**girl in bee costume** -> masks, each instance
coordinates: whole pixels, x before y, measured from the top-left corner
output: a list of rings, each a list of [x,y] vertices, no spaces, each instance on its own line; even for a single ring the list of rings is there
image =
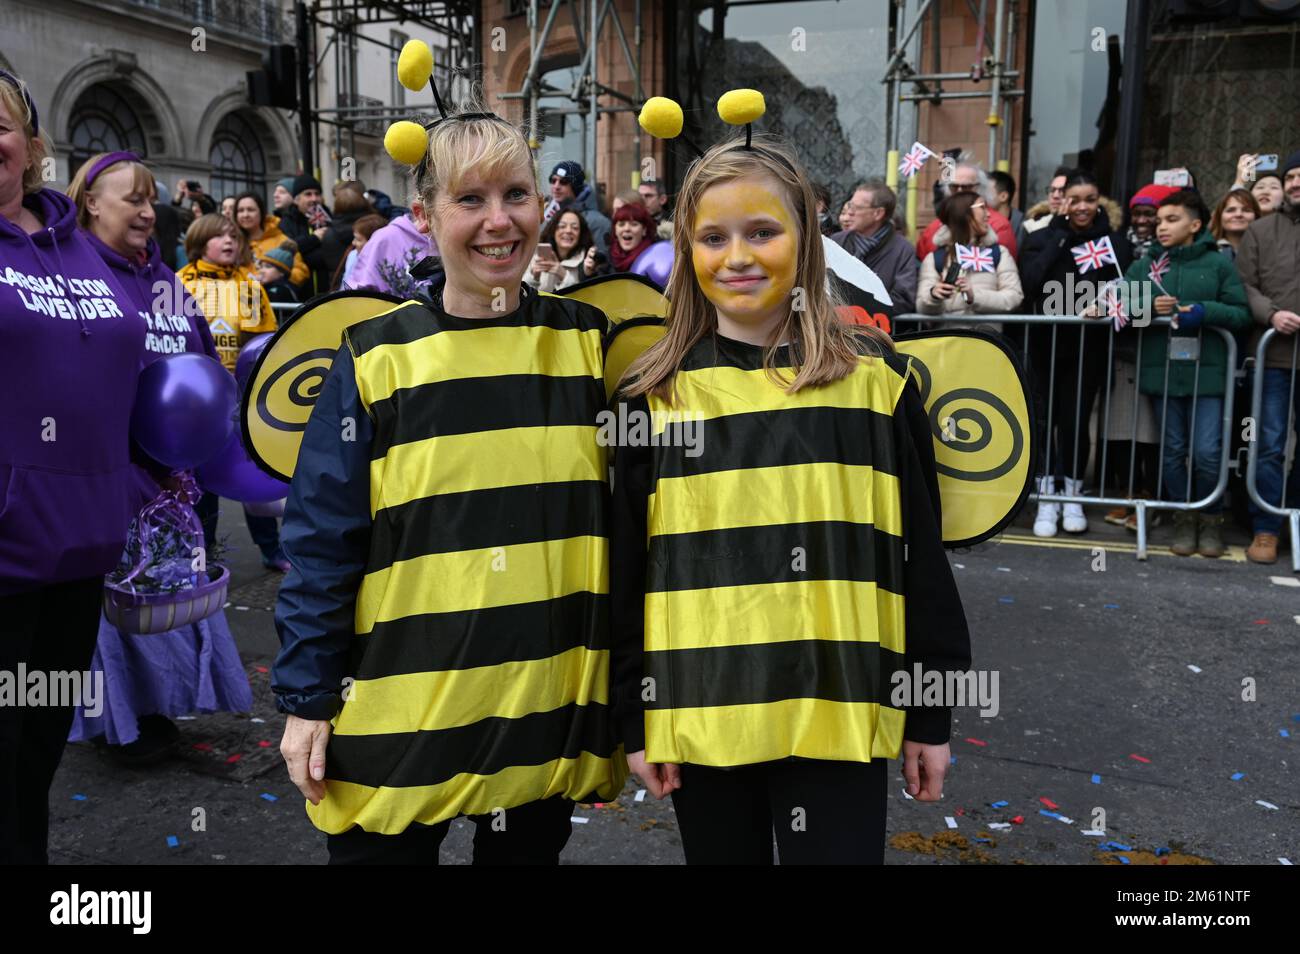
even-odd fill
[[[613,693],[618,730],[631,766],[655,796],[672,795],[687,863],[772,863],[772,830],[785,863],[878,863],[883,860],[887,761],[902,753],[908,793],[921,800],[938,799],[949,760],[950,709],[893,704],[894,672],[967,670],[970,639],[959,597],[943,548],[931,429],[916,384],[884,333],[842,325],[825,290],[825,267],[812,187],[791,151],[777,140],[743,139],[714,146],[691,166],[681,190],[666,335],[630,365],[620,388],[621,413],[646,416],[659,439],[616,449],[612,535]],[[763,112],[759,93],[735,90],[718,103],[725,120],[746,124]],[[671,413],[701,420],[697,443],[673,440]]]
[[[417,167],[413,215],[436,238],[446,273],[426,303],[410,302],[348,328],[303,434],[284,523],[283,544],[293,567],[280,591],[277,622],[283,645],[272,676],[279,707],[290,714],[282,747],[292,775],[311,803],[307,813],[328,838],[331,863],[434,863],[452,817],[476,818],[475,863],[555,863],[569,835],[573,800],[593,793],[611,799],[626,777],[608,719],[607,466],[595,424],[605,404],[600,343],[607,320],[599,310],[573,300],[540,296],[521,281],[538,239],[541,204],[529,145],[520,130],[488,112],[448,114],[426,130],[408,122],[390,133],[390,152]]]

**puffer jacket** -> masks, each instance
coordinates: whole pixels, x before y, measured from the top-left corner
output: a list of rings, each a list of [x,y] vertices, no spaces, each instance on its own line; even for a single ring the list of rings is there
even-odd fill
[[[280,218],[275,215],[268,215],[263,219],[262,236],[257,239],[248,239],[255,258],[261,258],[266,252],[279,247],[289,238],[280,227]],[[290,284],[299,285],[306,281],[310,274],[307,264],[300,253],[295,250],[293,265],[289,278]]]
[[[934,252],[927,254],[921,265],[916,306],[918,311],[927,314],[961,315],[976,314],[1013,314],[1024,298],[1016,263],[1006,248],[998,243],[996,234],[990,227],[979,240],[979,246],[983,248],[998,246],[1000,250],[995,272],[964,272],[970,283],[974,304],[969,303],[959,291],[945,300],[935,300],[930,293],[941,278],[936,268]],[[947,247],[945,270],[955,254],[951,232],[946,225],[941,227],[934,236],[936,248]]]
[[[1147,328],[1142,347],[1139,386],[1143,393],[1158,395],[1164,393],[1168,366],[1168,392],[1171,397],[1224,395],[1227,366],[1227,348],[1221,335],[1185,327],[1174,330],[1169,325],[1153,325]],[[1203,322],[1206,326],[1219,326],[1233,332],[1244,331],[1250,323],[1245,290],[1232,262],[1218,252],[1214,238],[1204,229],[1190,245],[1168,249],[1169,267],[1160,281],[1167,293],[1177,298],[1180,306],[1201,304],[1205,311]],[[1167,341],[1171,334],[1176,338],[1201,336],[1199,374],[1194,360],[1166,360],[1169,352]],[[1153,261],[1166,251],[1158,246],[1131,266],[1125,276],[1129,289],[1149,281]],[[1152,297],[1161,293],[1156,288]]]

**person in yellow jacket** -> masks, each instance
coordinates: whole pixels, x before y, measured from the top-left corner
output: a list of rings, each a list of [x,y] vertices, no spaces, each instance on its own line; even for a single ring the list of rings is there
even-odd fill
[[[220,214],[208,214],[197,219],[186,232],[185,241],[189,263],[177,274],[206,318],[223,365],[233,374],[241,346],[250,335],[274,331],[278,328],[267,295],[251,269],[239,263],[239,235],[235,224]]]
[[[241,237],[236,224],[220,214],[208,214],[198,218],[185,233],[186,253],[190,261],[177,275],[206,317],[221,363],[234,375],[240,349],[252,335],[276,331],[277,323],[266,292],[249,267],[240,263]],[[246,523],[251,537],[261,552],[263,565],[278,572],[287,572],[289,565],[280,546],[278,518],[249,513],[245,506]],[[219,514],[219,497],[206,491],[195,508],[203,523],[206,540],[215,541]]]
[[[813,189],[793,152],[780,140],[756,136],[716,145],[690,167],[679,196],[666,335],[631,364],[616,398],[617,420],[628,422],[616,447],[611,530],[611,703],[630,767],[656,798],[672,797],[687,864],[772,864],[774,832],[782,863],[881,863],[884,849],[887,761],[902,756],[908,794],[921,801],[938,800],[949,763],[950,704],[899,690],[916,675],[954,673],[969,668],[969,636],[961,602],[942,544],[939,494],[930,424],[914,377],[885,334],[841,323],[826,287],[826,269]]]
[[[281,230],[279,217],[266,211],[264,199],[255,191],[246,191],[236,196],[234,219],[246,238],[251,250],[253,261],[261,260],[267,251],[279,248],[291,239]],[[310,273],[308,265],[294,246],[293,263],[288,278],[290,284],[296,286],[306,281]]]

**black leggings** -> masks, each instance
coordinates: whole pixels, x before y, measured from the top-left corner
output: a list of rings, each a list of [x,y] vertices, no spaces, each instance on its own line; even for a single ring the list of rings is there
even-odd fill
[[[672,795],[687,864],[773,865],[773,830],[782,864],[883,864],[887,795],[887,759],[876,759],[869,763],[791,759],[729,769],[721,769],[688,764],[681,767],[683,786]]]
[[[48,792],[65,748],[74,713],[74,705],[51,705],[48,698],[45,705],[23,706],[0,705],[0,864],[47,864]],[[0,597],[0,669],[16,680],[20,662],[28,673],[45,672],[48,692],[53,672],[85,672],[91,664],[98,635],[103,583],[103,576],[49,585],[19,594]]]
[[[559,856],[571,834],[574,802],[559,796],[508,809],[501,815],[468,816],[475,824],[473,865],[559,865]],[[438,865],[439,848],[450,828],[450,820],[430,826],[413,823],[401,834],[389,835],[367,832],[357,826],[339,835],[328,835],[327,842],[331,865]]]

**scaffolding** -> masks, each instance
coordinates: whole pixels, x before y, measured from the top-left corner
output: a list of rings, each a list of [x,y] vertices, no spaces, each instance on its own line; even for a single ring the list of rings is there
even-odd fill
[[[477,0],[342,0],[308,3],[300,1],[295,4],[297,27],[297,48],[301,157],[304,170],[315,169],[316,124],[323,123],[334,127],[336,154],[355,153],[355,137],[358,133],[381,136],[389,121],[412,117],[413,107],[408,104],[394,105],[377,99],[357,96],[349,88],[350,55],[358,40],[399,54],[400,48],[359,31],[358,27],[382,24],[419,26],[446,39],[439,47],[442,56],[435,58],[435,79],[441,89],[453,90],[452,97],[481,77],[480,41],[481,5]],[[316,78],[333,52],[334,88],[339,99],[337,105],[313,108]],[[328,37],[322,48],[317,50],[318,31]],[[346,149],[342,136],[349,136]]]
[[[1016,40],[1019,0],[994,0],[993,29],[991,38],[986,31],[989,0],[964,0],[978,27],[977,48],[982,55],[968,72],[941,72],[941,8],[934,0],[921,0],[910,26],[906,26],[904,3],[900,1],[891,6],[891,49],[883,82],[888,86],[886,126],[887,150],[886,182],[897,191],[902,104],[912,103],[914,129],[919,137],[921,104],[941,105],[944,100],[989,99],[987,169],[1009,171],[1011,135],[1010,109],[1012,100],[1025,97],[1025,90],[1007,85],[1022,78],[1022,72],[1015,66]],[[918,72],[908,59],[908,49],[928,14],[931,19],[929,44],[932,54],[931,72]],[[915,175],[907,180],[906,218],[909,231],[915,235],[918,181]],[[986,89],[948,91],[944,83],[971,83],[979,85],[989,83]],[[902,42],[894,42],[901,33]]]
[[[643,35],[642,1],[635,0],[633,34],[631,42],[613,0],[552,0],[545,12],[545,22],[541,23],[541,0],[513,0],[516,7],[526,7],[530,49],[528,69],[519,90],[500,94],[502,99],[524,100],[533,151],[540,149],[538,137],[539,101],[542,97],[569,99],[572,106],[546,107],[547,114],[580,116],[583,126],[585,176],[588,182],[596,182],[599,152],[597,135],[599,116],[639,112],[646,98],[640,70]],[[543,81],[546,48],[562,9],[566,9],[573,26],[579,60],[578,72],[568,90],[551,86]],[[603,31],[611,31],[617,39],[633,80],[635,96],[599,82],[597,53]],[[638,185],[641,166],[641,139],[635,136],[633,186]]]

